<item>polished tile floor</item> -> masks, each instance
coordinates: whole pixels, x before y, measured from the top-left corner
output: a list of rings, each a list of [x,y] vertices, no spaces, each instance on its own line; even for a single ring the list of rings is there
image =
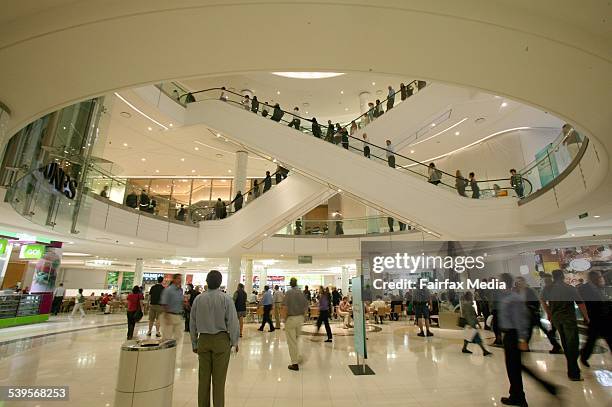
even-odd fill
[[[492,357],[484,358],[473,344],[473,356],[460,353],[462,341],[460,331],[433,329],[435,336],[431,338],[418,338],[413,324],[402,321],[386,324],[368,334],[368,365],[377,373],[373,376],[353,376],[347,365],[355,363],[353,337],[337,324],[333,324],[333,330],[338,333],[332,344],[323,343],[324,336],[315,336],[312,327],[306,327],[302,342],[306,362],[298,373],[287,370],[288,352],[283,331],[260,333],[254,324],[247,325],[239,353],[231,359],[226,390],[228,407],[288,406],[295,407],[316,405],[335,406],[500,406],[499,397],[507,394],[508,386],[503,360],[503,350],[494,348]],[[13,328],[0,331],[0,385],[70,385],[71,401],[64,402],[0,402],[0,406],[66,406],[111,407],[113,402],[120,345],[124,342],[126,327],[114,325],[122,322],[121,316],[88,316],[82,320],[61,318],[40,326]],[[550,380],[563,386],[568,406],[612,406],[612,358],[609,351],[592,356],[590,369],[583,369],[584,382],[570,382],[566,379],[564,356],[547,354],[548,345],[538,337],[532,343],[533,352],[524,356],[527,362]],[[173,406],[197,406],[197,356],[192,353],[188,337],[178,345]],[[532,381],[525,378],[527,396],[531,406],[553,407],[557,404]],[[146,334],[146,325],[140,324],[137,328],[139,335]],[[27,338],[46,332],[54,335]],[[86,329],[97,325],[108,325],[98,329]]]

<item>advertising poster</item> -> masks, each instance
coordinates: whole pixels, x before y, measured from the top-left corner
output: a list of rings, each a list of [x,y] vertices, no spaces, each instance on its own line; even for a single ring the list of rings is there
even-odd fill
[[[57,247],[42,246],[44,249],[44,254],[36,263],[34,271],[33,278],[30,288],[30,293],[35,294],[48,294],[42,296],[39,311],[40,314],[46,314],[50,311],[52,300],[52,293],[55,287],[55,283],[61,262],[62,254],[62,249]]]
[[[363,277],[359,276],[351,279],[352,283],[352,304],[354,323],[354,345],[356,354],[363,359],[367,358],[367,353],[365,329],[364,307],[362,299],[362,285]]]
[[[542,187],[546,186],[550,182],[557,177],[558,173],[559,173],[555,156],[554,154],[549,154],[550,145],[543,148],[543,149],[536,153],[536,157],[535,157],[538,162],[537,166],[540,182]]]

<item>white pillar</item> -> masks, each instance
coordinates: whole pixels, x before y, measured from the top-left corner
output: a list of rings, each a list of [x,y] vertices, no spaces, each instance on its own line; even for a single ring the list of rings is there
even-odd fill
[[[231,294],[237,289],[238,282],[240,284],[241,270],[241,256],[233,256],[229,258],[228,277],[226,291]]]
[[[236,155],[234,171],[234,177],[232,185],[232,192],[231,199],[233,200],[239,190],[244,194],[247,189],[246,184],[247,186],[247,172],[248,152],[240,150],[236,151]]]
[[[134,281],[134,285],[142,286],[143,280],[143,274],[144,262],[142,258],[137,258],[135,264]]]
[[[368,107],[368,102],[373,102],[373,100],[371,100],[371,94],[368,92],[362,92],[359,94],[360,106],[360,110],[362,114],[367,112],[369,110]]]
[[[247,259],[246,261],[245,276],[245,290],[249,295],[253,290],[253,259]]]
[[[341,278],[341,287],[343,295],[347,295],[349,287],[349,277],[350,279],[349,269],[346,265],[342,267]]]
[[[260,273],[259,284],[259,292],[262,292],[263,288],[267,283],[267,267],[263,267]]]

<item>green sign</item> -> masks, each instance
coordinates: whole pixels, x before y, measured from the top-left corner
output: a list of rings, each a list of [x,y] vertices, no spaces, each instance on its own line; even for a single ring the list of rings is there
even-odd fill
[[[304,255],[302,256],[298,256],[298,264],[312,264],[313,258],[312,256],[308,256]]]
[[[45,245],[35,244],[28,245],[22,245],[19,258],[22,259],[31,259],[35,260],[40,259],[44,256],[46,248]]]
[[[582,219],[588,217],[588,212],[584,212],[586,213],[579,214],[578,217],[580,219]]]
[[[8,245],[8,240],[6,239],[0,239],[0,255],[4,255],[6,251],[6,249]]]

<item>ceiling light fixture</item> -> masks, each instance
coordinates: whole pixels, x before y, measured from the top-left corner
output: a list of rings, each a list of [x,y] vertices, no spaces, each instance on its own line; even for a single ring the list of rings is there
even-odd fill
[[[185,158],[181,158],[180,161],[184,162],[185,160]]]
[[[141,158],[141,161],[144,161],[142,162],[146,161],[146,158]]]
[[[161,172],[157,169],[154,171],[157,173]]]
[[[592,217],[596,218],[600,218],[602,216],[598,215],[595,215]]]
[[[296,79],[320,79],[331,78],[339,76],[344,75],[344,73],[329,72],[272,72],[273,75],[289,78]]]
[[[194,147],[195,152],[196,151],[199,151],[199,147]]]
[[[458,132],[457,130],[455,133],[455,136],[459,136],[460,134],[459,130]]]
[[[125,147],[128,147],[128,143],[123,143],[124,148]]]
[[[344,91],[342,90],[341,89],[340,94],[344,94]]]
[[[173,127],[173,123],[169,123],[169,127]]]
[[[149,126],[147,129],[149,130],[147,131],[152,131],[153,130],[152,127]]]
[[[505,107],[509,104],[507,102],[503,102],[501,105],[501,107]]]
[[[372,86],[375,86],[376,84],[376,82],[372,82]]]
[[[117,92],[113,93],[121,100],[134,110],[143,116],[164,129],[164,130],[168,130],[168,127],[157,121],[143,112],[137,108],[118,93]]]

